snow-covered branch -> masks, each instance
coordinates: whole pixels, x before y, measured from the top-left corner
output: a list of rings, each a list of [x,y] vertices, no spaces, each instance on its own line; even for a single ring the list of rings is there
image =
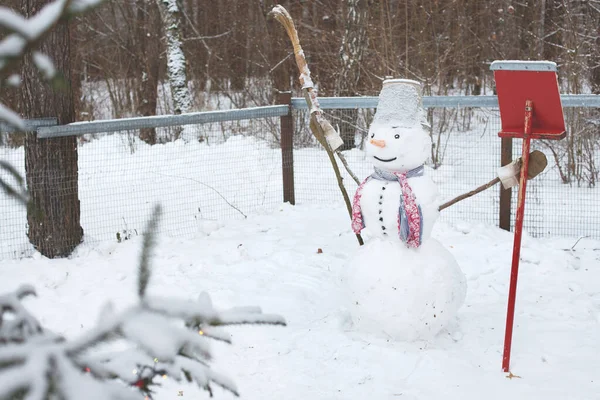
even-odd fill
[[[140,299],[144,299],[146,290],[150,277],[150,266],[149,266],[152,248],[155,246],[157,228],[162,212],[161,205],[156,205],[154,209],[146,231],[146,235],[144,237],[139,266],[138,285],[138,295]]]
[[[0,344],[12,342],[22,342],[33,336],[42,334],[43,330],[37,319],[29,313],[21,303],[21,299],[27,296],[36,296],[34,288],[29,285],[21,285],[15,292],[3,295],[0,295]]]
[[[14,181],[14,184],[12,184],[2,176],[0,174],[0,189],[5,192],[7,196],[14,198],[23,204],[27,204],[29,199],[25,183],[23,178],[14,167],[5,161],[0,160],[0,172],[9,176],[12,181]]]
[[[116,314],[110,302],[104,307],[94,328],[74,339],[67,340],[44,331],[38,321],[25,310],[20,301],[24,297],[35,293],[31,286],[23,286],[15,292],[0,297],[0,340],[0,365],[0,400],[25,395],[30,399],[46,399],[53,396],[69,400],[81,398],[81,393],[86,393],[86,399],[138,399],[141,392],[149,397],[161,378],[169,377],[179,381],[185,379],[212,393],[211,383],[221,387],[238,396],[238,391],[233,381],[224,374],[214,371],[210,364],[213,357],[209,341],[214,340],[231,343],[231,337],[220,325],[243,324],[263,324],[286,325],[282,316],[265,314],[257,307],[242,307],[221,311],[216,310],[208,294],[202,292],[196,302],[185,299],[150,297],[145,292],[151,276],[150,261],[161,208],[156,206],[148,225],[140,259],[138,286],[139,302]],[[118,340],[126,345],[126,350],[104,355],[97,350],[98,346]],[[12,313],[12,319],[5,317],[5,313]]]
[[[0,81],[8,80],[14,84],[14,75],[17,71],[20,60],[28,53],[35,50],[41,41],[54,27],[61,19],[82,13],[100,4],[105,0],[55,0],[45,6],[35,15],[28,19],[23,17],[7,7],[0,6],[0,30],[8,33],[0,42]],[[51,80],[57,76],[57,72],[49,58],[42,53],[34,52],[34,62],[44,79]],[[23,122],[15,112],[0,104],[0,121],[4,121],[20,129],[24,129]]]
[[[197,327],[204,326],[241,325],[242,324],[260,324],[285,325],[285,321],[282,317],[277,315],[263,314],[260,308],[256,307],[246,307],[234,308],[223,311],[216,311],[213,307],[211,299],[207,293],[202,293],[197,302],[170,298],[158,298],[154,297],[146,299],[145,304],[151,309],[156,312],[183,319],[191,326]]]

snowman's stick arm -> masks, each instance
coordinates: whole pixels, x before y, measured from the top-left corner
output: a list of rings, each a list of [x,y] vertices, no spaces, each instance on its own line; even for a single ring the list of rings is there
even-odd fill
[[[338,165],[336,161],[333,152],[329,148],[323,137],[322,132],[320,132],[320,127],[317,121],[311,115],[310,124],[311,129],[317,138],[321,143],[326,150],[326,152],[329,158],[335,173],[338,185],[344,199],[345,204],[350,217],[352,220],[352,208],[349,196],[344,185]],[[356,236],[360,246],[364,245],[364,242],[361,235],[357,233]]]
[[[489,182],[475,189],[461,195],[451,200],[446,202],[439,206],[438,210],[441,211],[446,208],[451,206],[456,203],[470,197],[487,189],[495,185],[500,182],[500,178],[496,177],[496,178]]]
[[[440,205],[438,209],[440,211],[456,203],[483,191],[491,187],[500,182],[502,182],[504,187],[507,188],[512,187],[518,180],[522,166],[522,156],[520,158],[501,168],[498,172],[504,171],[502,175],[499,176],[487,183],[477,188]],[[547,158],[541,151],[535,150],[530,153],[530,165],[527,172],[528,174],[528,180],[532,179],[541,173],[547,165]]]
[[[358,186],[361,183],[357,176],[356,176],[350,168],[346,159],[344,155],[338,150],[337,149],[336,153],[340,159],[345,168],[348,173],[356,183]]]
[[[335,173],[339,189],[342,193],[350,218],[352,218],[352,208],[348,194],[344,185],[338,165],[333,152],[337,150],[343,143],[339,135],[327,120],[323,117],[314,86],[310,76],[310,71],[306,62],[305,56],[299,41],[298,35],[292,18],[285,8],[280,5],[276,5],[269,14],[282,24],[286,31],[292,43],[296,61],[300,74],[299,79],[303,89],[305,97],[310,113],[310,128],[313,134],[325,149],[329,158]],[[355,181],[360,183],[353,173],[350,171],[347,163],[341,154],[337,153],[346,168]],[[360,234],[355,234],[360,245],[364,245]]]

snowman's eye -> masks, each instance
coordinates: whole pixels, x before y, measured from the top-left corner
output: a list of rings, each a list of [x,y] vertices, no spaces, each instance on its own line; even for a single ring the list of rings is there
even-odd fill
[[[394,139],[399,139],[400,137],[399,133],[398,135],[397,133],[394,137],[396,138]]]
[[[369,136],[372,138],[374,138],[374,133],[373,133]]]

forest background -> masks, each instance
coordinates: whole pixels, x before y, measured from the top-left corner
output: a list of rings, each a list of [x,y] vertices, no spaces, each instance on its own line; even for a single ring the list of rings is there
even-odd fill
[[[111,101],[113,117],[156,115],[174,111],[160,108],[160,83],[167,80],[167,26],[177,29],[181,39],[188,81],[193,90],[191,111],[209,110],[211,94],[217,92],[229,97],[231,107],[273,104],[276,90],[299,90],[296,69],[287,37],[278,23],[266,16],[275,4],[280,3],[289,10],[295,21],[320,96],[376,95],[381,87],[381,80],[387,76],[415,79],[423,82],[426,95],[470,95],[491,94],[493,81],[488,64],[497,59],[548,60],[558,63],[561,88],[564,93],[600,93],[600,1],[592,0],[485,1],[475,0],[323,0],[285,1],[241,0],[199,1],[195,0],[165,1],[177,5],[176,22],[161,17],[160,2],[145,0],[111,0],[71,24],[72,85],[78,100],[75,105],[77,120],[96,119],[97,105],[86,90],[86,83],[105,83]],[[18,110],[18,100],[14,90],[1,91],[4,103]],[[19,11],[27,0],[5,0],[6,5]]]

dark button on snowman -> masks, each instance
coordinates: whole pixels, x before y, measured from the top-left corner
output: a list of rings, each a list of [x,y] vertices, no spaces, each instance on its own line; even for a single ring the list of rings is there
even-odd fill
[[[435,184],[425,173],[424,164],[431,150],[431,140],[425,111],[422,106],[422,90],[419,82],[403,79],[384,80],[377,109],[365,148],[366,156],[374,164],[374,172],[359,187],[354,197],[352,227],[356,233],[362,232],[368,240],[348,265],[344,279],[348,297],[348,306],[355,329],[398,340],[415,340],[432,338],[452,322],[466,295],[466,280],[454,258],[439,242],[430,237],[435,220],[439,217],[439,193]]]

